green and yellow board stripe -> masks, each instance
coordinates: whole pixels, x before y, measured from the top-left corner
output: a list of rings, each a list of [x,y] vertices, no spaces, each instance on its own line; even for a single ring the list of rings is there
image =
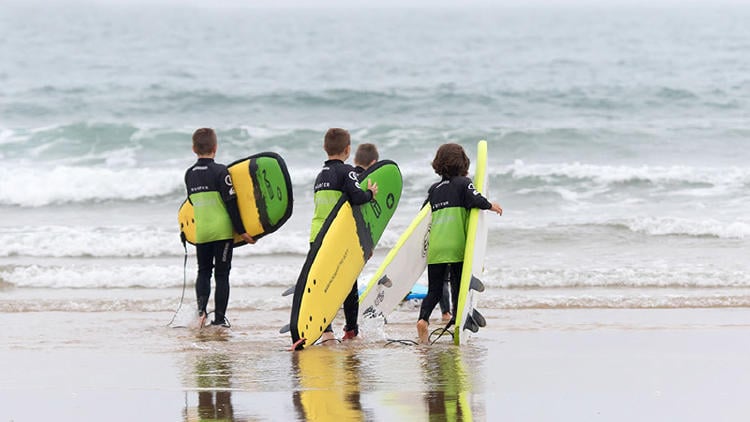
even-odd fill
[[[277,230],[291,217],[293,209],[293,193],[291,179],[285,163],[281,156],[272,152],[262,152],[233,162],[228,167],[237,196],[237,202],[241,218],[248,234],[258,239]],[[180,229],[188,242],[194,244],[196,240],[196,230],[194,218],[194,209],[190,201],[186,200],[182,204],[178,213],[178,221],[180,225]],[[235,232],[234,239],[234,246],[242,246],[245,242]]]

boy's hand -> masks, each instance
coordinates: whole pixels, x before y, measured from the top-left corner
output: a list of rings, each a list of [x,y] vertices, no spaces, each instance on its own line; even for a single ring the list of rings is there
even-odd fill
[[[246,233],[244,233],[239,236],[247,243],[250,244],[255,244],[256,242],[256,240],[248,234]]]
[[[502,216],[503,211],[499,204],[495,203],[492,203],[492,207],[489,209],[494,212],[495,212],[499,215]]]
[[[377,183],[371,181],[373,180],[369,179],[367,181],[367,189],[371,191],[373,195],[373,198],[377,195],[378,189]]]

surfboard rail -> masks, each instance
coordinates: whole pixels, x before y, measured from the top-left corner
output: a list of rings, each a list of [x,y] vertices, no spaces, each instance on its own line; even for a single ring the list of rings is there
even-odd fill
[[[483,269],[487,238],[486,213],[479,209],[472,209],[469,214],[467,233],[467,238],[456,313],[455,318],[454,341],[456,345],[465,344],[470,335],[487,323],[479,313],[478,321],[473,318],[476,304],[476,294],[485,289],[479,278]],[[486,140],[480,140],[477,146],[477,160],[476,173],[473,180],[475,189],[486,196],[488,188],[487,159],[488,153]]]

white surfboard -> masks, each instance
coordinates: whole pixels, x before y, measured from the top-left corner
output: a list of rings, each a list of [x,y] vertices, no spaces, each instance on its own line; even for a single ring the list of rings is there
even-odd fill
[[[389,252],[380,266],[368,283],[360,295],[359,307],[360,311],[359,319],[364,320],[368,318],[386,318],[410,292],[427,266],[427,251],[431,221],[431,212],[430,205],[426,204],[415,217],[394,246]]]
[[[484,291],[484,284],[480,281],[484,266],[484,261],[487,241],[488,229],[486,222],[487,212],[479,209],[471,209],[469,216],[466,245],[458,301],[454,339],[456,345],[465,344],[471,334],[477,332],[480,327],[484,327],[486,322],[476,309],[477,293]],[[478,143],[476,175],[473,180],[476,189],[487,198],[488,185],[487,162],[487,142],[483,140]]]

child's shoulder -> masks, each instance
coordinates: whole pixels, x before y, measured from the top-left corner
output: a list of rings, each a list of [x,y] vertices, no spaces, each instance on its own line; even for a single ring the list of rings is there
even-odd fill
[[[468,185],[472,183],[472,179],[470,177],[466,176],[456,176],[451,179],[451,183],[459,184],[460,185]]]

